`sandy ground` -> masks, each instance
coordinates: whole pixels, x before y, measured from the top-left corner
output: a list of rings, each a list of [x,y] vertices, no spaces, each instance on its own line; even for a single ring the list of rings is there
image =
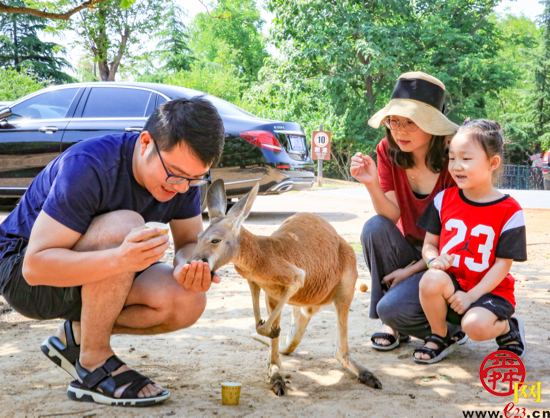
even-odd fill
[[[287,395],[279,399],[271,392],[266,373],[267,347],[248,337],[255,327],[248,283],[237,274],[232,266],[225,266],[220,272],[224,280],[208,292],[208,306],[202,318],[192,328],[165,335],[146,337],[114,336],[111,342],[116,353],[131,366],[153,378],[171,392],[171,399],[161,405],[144,409],[115,408],[71,401],[64,395],[71,377],[45,359],[39,349],[40,343],[53,332],[61,322],[28,320],[15,312],[0,298],[0,417],[102,416],[189,416],[268,417],[278,416],[391,417],[462,417],[464,410],[502,410],[514,397],[498,397],[490,394],[481,385],[478,374],[480,364],[496,347],[494,341],[476,343],[471,341],[440,363],[433,365],[417,365],[412,362],[412,350],[422,342],[415,339],[388,353],[377,352],[370,347],[370,335],[379,328],[379,321],[368,319],[370,292],[359,292],[359,283],[370,284],[370,275],[361,254],[357,254],[359,280],[349,319],[349,342],[352,355],[378,377],[385,387],[380,391],[363,386],[335,360],[336,314],[332,307],[324,307],[311,321],[303,341],[293,355],[281,357],[287,382]],[[529,262],[513,264],[512,271],[517,281],[517,311],[525,323],[529,351],[524,359],[528,382],[542,382],[542,401],[537,404],[533,399],[520,399],[517,406],[526,408],[528,415],[537,410],[550,412],[550,235],[550,211],[526,210],[528,244],[547,243],[529,246]],[[272,233],[285,219],[297,212],[310,211],[323,216],[358,250],[359,233],[365,221],[375,214],[371,204],[351,199],[339,200],[302,192],[268,197],[259,197],[245,226],[254,233],[264,235]],[[240,406],[222,406],[220,384],[224,381],[237,381],[243,384]],[[289,330],[290,310],[287,306],[283,312],[282,335]],[[0,222],[8,214],[0,212]]]

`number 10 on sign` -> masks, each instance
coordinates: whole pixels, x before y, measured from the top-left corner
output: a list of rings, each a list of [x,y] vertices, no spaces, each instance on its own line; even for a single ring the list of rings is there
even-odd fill
[[[311,155],[314,160],[330,160],[330,153],[331,131],[313,131],[312,136],[312,146]]]
[[[313,160],[318,160],[318,186],[321,187],[322,185],[322,168],[323,160],[330,160],[330,146],[331,132],[327,131],[323,131],[322,125],[320,125],[320,131],[312,131],[312,144],[311,155]]]

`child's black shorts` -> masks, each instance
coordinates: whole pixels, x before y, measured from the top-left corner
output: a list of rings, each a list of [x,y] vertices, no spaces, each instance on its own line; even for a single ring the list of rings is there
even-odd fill
[[[0,262],[0,292],[11,306],[22,315],[29,318],[43,320],[61,318],[72,321],[80,321],[82,305],[81,292],[81,286],[69,287],[57,287],[41,285],[30,286],[24,278],[22,272],[23,262],[27,247],[28,241],[24,239],[20,239],[15,249],[4,255]],[[135,277],[139,276],[143,271],[136,273]]]
[[[514,314],[515,310],[511,303],[503,297],[489,293],[483,295],[475,302],[471,304],[464,314],[459,314],[449,306],[447,316],[446,318],[447,322],[458,325],[461,323],[462,318],[466,312],[474,307],[481,307],[486,309],[495,314],[499,320],[507,320]],[[463,291],[463,290],[453,273],[448,273],[453,283],[455,290],[455,292],[459,290]]]

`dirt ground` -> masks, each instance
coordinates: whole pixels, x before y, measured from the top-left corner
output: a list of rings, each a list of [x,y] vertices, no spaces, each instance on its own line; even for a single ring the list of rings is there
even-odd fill
[[[370,335],[378,330],[380,322],[368,318],[370,292],[359,292],[359,284],[370,284],[370,276],[362,255],[357,253],[359,280],[349,319],[349,342],[352,355],[379,378],[385,387],[381,390],[368,389],[341,367],[334,357],[336,330],[336,315],[332,306],[325,307],[312,319],[302,343],[291,356],[282,356],[283,371],[288,381],[286,395],[279,399],[271,392],[266,373],[267,347],[250,338],[254,325],[251,297],[247,283],[229,265],[221,269],[222,283],[212,287],[208,294],[208,306],[202,318],[191,328],[165,335],[145,337],[115,336],[111,340],[115,352],[132,367],[152,378],[171,392],[171,399],[160,405],[143,409],[127,409],[70,401],[65,394],[70,377],[46,359],[40,351],[40,343],[55,331],[60,322],[28,320],[15,312],[0,298],[0,416],[52,417],[57,416],[104,417],[218,416],[237,417],[325,417],[463,417],[463,411],[501,411],[514,396],[498,397],[490,394],[481,385],[478,373],[482,360],[497,348],[494,341],[479,343],[470,341],[443,361],[434,365],[417,365],[412,360],[412,350],[423,342],[415,339],[391,352],[377,352],[370,347]],[[550,411],[550,245],[550,211],[526,210],[528,238],[528,246],[529,262],[513,264],[512,271],[516,279],[517,312],[526,326],[528,352],[524,359],[528,382],[542,382],[542,400],[538,404],[532,399],[520,399],[517,405],[531,414],[535,411]],[[329,221],[347,241],[360,251],[359,236],[362,226],[374,213],[371,203],[352,199],[343,200],[320,196],[313,191],[258,198],[244,227],[259,235],[269,235],[286,219],[297,212],[308,211],[317,213]],[[220,384],[223,380],[243,383],[239,406],[222,406]],[[283,311],[282,336],[289,330],[290,307]],[[0,221],[4,220],[7,213],[0,213]],[[165,260],[170,260],[173,253],[169,251]],[[267,315],[262,301],[263,317]]]

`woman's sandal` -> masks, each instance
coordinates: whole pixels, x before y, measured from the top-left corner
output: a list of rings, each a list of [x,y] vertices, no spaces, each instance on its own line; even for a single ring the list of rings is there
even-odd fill
[[[100,367],[91,372],[82,367],[78,360],[76,364],[76,369],[78,376],[82,383],[77,380],[70,383],[67,392],[67,396],[73,400],[116,406],[147,406],[157,404],[164,401],[170,397],[170,393],[164,389],[158,396],[138,398],[138,394],[143,388],[149,384],[155,384],[151,380],[134,370],[129,370],[113,376],[111,373],[125,364],[114,354]],[[120,398],[114,396],[116,389],[129,384],[129,386],[125,389]]]
[[[65,321],[64,324],[65,336],[67,345],[66,346],[59,340],[57,336],[51,336],[41,344],[41,350],[51,361],[71,375],[74,379],[78,379],[78,375],[75,368],[75,365],[80,355],[80,345],[76,345],[71,321]]]
[[[469,338],[467,334],[463,331],[461,330],[453,335],[452,338],[456,341],[458,345],[463,345],[467,342]]]
[[[411,337],[409,335],[405,335],[400,333],[398,334],[397,339],[393,334],[381,332],[376,332],[371,337],[371,342],[372,340],[371,346],[375,349],[381,351],[390,351],[398,347],[401,343],[405,343],[410,341]],[[391,343],[388,345],[381,345],[376,343],[375,340],[380,338],[385,339]]]
[[[435,363],[440,361],[449,354],[457,350],[458,348],[458,344],[448,333],[444,338],[435,334],[428,335],[425,339],[425,343],[431,342],[437,345],[437,349],[429,348],[425,346],[415,349],[413,353],[413,358],[415,363],[430,364]],[[416,358],[415,353],[426,354],[431,357],[428,360]]]
[[[509,332],[496,338],[496,343],[497,341],[499,351],[508,351],[516,354],[519,358],[523,358],[526,352],[526,343],[523,324],[519,317],[513,315],[509,320],[510,330]],[[508,344],[512,342],[518,342],[518,344]]]

